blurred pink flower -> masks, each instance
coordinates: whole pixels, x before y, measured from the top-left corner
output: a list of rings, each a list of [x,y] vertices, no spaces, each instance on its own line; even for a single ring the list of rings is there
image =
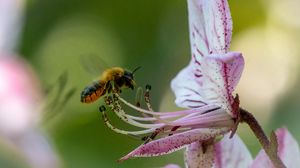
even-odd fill
[[[234,135],[232,139],[229,139],[229,136],[227,134],[221,141],[210,147],[212,149],[203,152],[202,146],[193,146],[192,149],[187,149],[191,151],[186,153],[185,157],[186,167],[192,168],[199,166],[201,162],[205,162],[204,158],[205,159],[214,160],[214,163],[209,168],[213,167],[216,168],[273,168],[273,165],[269,158],[262,149],[254,160],[253,160],[250,153],[244,144],[238,136],[239,135]],[[276,133],[278,140],[278,152],[279,156],[288,168],[295,168],[299,167],[300,163],[300,153],[298,144],[296,141],[288,131],[286,128],[281,128],[276,131]],[[163,168],[168,168],[168,165]],[[174,168],[175,166],[180,167],[173,164]]]
[[[38,81],[30,66],[25,63],[25,61],[17,57],[17,54],[12,54],[14,49],[17,44],[17,40],[18,34],[22,26],[22,16],[24,0],[0,0],[0,82],[0,142],[5,144],[1,147],[8,147],[9,149],[13,149],[12,152],[17,152],[26,160],[29,166],[33,168],[56,168],[60,166],[59,161],[47,138],[39,128],[39,120],[42,112],[41,105],[42,101],[41,89]]]
[[[33,72],[27,64],[22,60],[16,57],[0,55],[0,76],[1,80],[0,87],[0,100],[1,104],[0,109],[0,138],[15,151],[20,153],[32,168],[54,168],[59,167],[59,163],[58,159],[50,145],[46,137],[38,127],[40,117],[41,113],[40,109],[42,100],[41,91],[37,80]]]
[[[278,141],[278,155],[281,159],[287,168],[298,168],[300,164],[300,153],[299,146],[297,142],[294,138],[289,132],[286,128],[281,128],[276,131],[276,133]],[[266,167],[270,168],[274,168],[272,163],[266,154],[264,150],[261,150],[253,162],[251,166],[251,168],[266,168]]]
[[[21,133],[37,124],[37,121],[39,117],[38,108],[39,102],[41,102],[40,88],[38,84],[37,80],[31,70],[24,62],[19,59],[5,56],[1,55],[4,57],[0,57],[0,75],[1,79],[0,88],[0,101],[2,105],[0,107],[0,130],[1,134],[8,136],[17,134]]]

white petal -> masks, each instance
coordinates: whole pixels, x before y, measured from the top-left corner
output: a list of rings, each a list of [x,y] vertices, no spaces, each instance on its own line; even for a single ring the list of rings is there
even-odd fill
[[[229,135],[226,135],[220,142],[215,145],[215,161],[214,168],[247,168],[251,165],[252,161],[252,157],[246,146],[238,136],[236,133],[230,140]]]
[[[190,108],[196,108],[201,107],[206,104],[217,104],[225,109],[233,116],[235,115],[231,106],[233,102],[232,92],[239,80],[244,65],[244,61],[240,53],[227,53],[230,44],[232,31],[232,24],[230,12],[227,0],[188,0],[189,20],[191,51],[192,56],[190,64],[179,73],[172,81],[171,86],[176,96],[176,104],[181,107]]]
[[[278,141],[278,153],[283,162],[286,166],[288,168],[298,168],[300,164],[300,155],[299,146],[297,142],[289,132],[287,129],[283,128],[276,130],[276,133]],[[261,150],[258,155],[255,159],[251,167],[254,168],[263,168],[267,167],[269,168],[273,168],[273,165],[263,150]]]
[[[192,57],[193,63],[198,64],[201,62],[201,58],[210,54],[224,54],[228,49],[230,44],[232,31],[232,24],[230,12],[227,0],[188,0],[189,19],[190,37],[190,41],[192,49]]]
[[[216,54],[226,53],[228,50],[230,44],[232,32],[232,23],[230,11],[229,6],[227,0],[203,0],[208,2],[205,6],[204,4],[205,10],[205,15],[204,15],[206,26],[207,36],[210,42],[210,49],[211,53]]]
[[[202,82],[197,82],[195,79],[191,65],[188,66],[180,71],[178,75],[173,79],[171,83],[171,87],[176,97],[175,103],[180,107],[187,108],[198,108],[203,106],[207,104],[206,100],[203,98],[202,87],[201,88]]]
[[[214,160],[214,155],[215,153],[214,146],[213,144],[207,145],[205,145],[201,142],[195,142],[189,145],[188,144],[185,154],[185,163],[187,168],[200,168],[198,167],[205,168],[210,168],[213,166]]]
[[[234,112],[232,108],[233,98],[232,94],[239,80],[243,70],[244,65],[244,61],[243,57],[241,53],[234,52],[230,52],[223,55],[211,55],[205,58],[203,62],[203,77],[202,81],[203,85],[202,88],[203,96],[207,102],[211,104],[215,104],[227,110],[230,114],[234,116]]]
[[[211,55],[204,58],[201,65],[202,71],[201,77],[199,77],[194,73],[196,73],[193,68],[192,63],[181,71],[171,82],[171,87],[176,97],[175,101],[178,106],[188,108],[196,108],[201,107],[206,104],[214,104],[219,106],[223,108],[232,115],[234,115],[231,107],[233,100],[232,93],[238,82],[242,73],[244,65],[244,60],[241,53],[234,52],[230,52],[222,55]]]

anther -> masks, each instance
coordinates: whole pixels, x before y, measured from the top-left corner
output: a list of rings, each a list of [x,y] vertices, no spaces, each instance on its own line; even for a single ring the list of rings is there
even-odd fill
[[[114,101],[118,101],[118,97],[114,94],[113,95],[113,99]]]
[[[145,140],[149,139],[149,136],[145,136],[140,139],[143,141],[147,141]]]
[[[151,85],[147,84],[146,86],[146,90],[151,90]]]
[[[107,97],[106,96],[104,101],[106,105],[108,105],[112,104],[113,100],[112,102],[112,97],[110,96]]]
[[[106,111],[106,107],[103,105],[99,107],[99,111],[102,112]]]

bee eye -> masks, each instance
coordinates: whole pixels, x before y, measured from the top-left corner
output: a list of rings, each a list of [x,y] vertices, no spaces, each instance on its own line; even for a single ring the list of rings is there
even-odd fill
[[[134,79],[133,78],[133,74],[131,72],[125,71],[124,73],[124,77],[130,80]]]

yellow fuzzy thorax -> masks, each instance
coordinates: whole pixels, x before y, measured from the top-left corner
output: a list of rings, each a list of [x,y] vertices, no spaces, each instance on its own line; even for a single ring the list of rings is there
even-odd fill
[[[116,77],[120,77],[124,75],[124,69],[120,67],[115,67],[107,69],[102,73],[102,74],[100,78],[100,80],[109,81],[115,80]]]

